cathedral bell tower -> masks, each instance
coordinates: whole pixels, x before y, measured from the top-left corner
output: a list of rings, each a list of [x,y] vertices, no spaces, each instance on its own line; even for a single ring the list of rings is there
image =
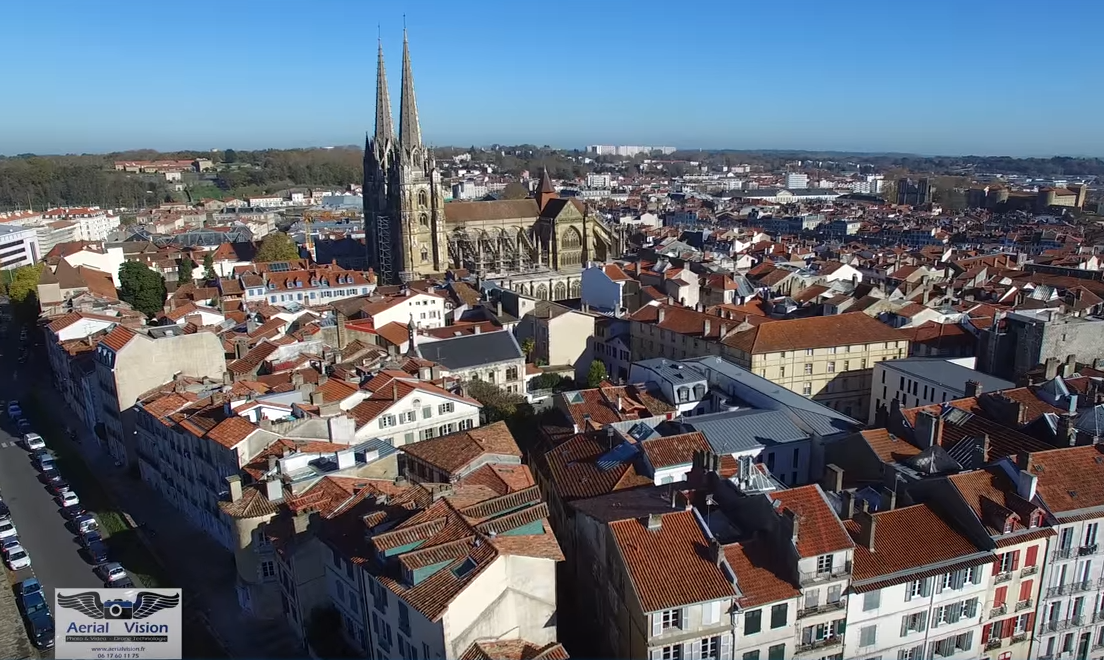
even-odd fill
[[[379,273],[381,283],[393,284],[433,273],[442,273],[449,268],[447,233],[445,228],[444,199],[441,189],[441,178],[432,153],[422,142],[407,35],[404,29],[399,134],[396,141],[383,62],[382,45],[380,49],[377,77],[376,132],[373,138],[366,141],[365,160],[364,206],[369,262]]]

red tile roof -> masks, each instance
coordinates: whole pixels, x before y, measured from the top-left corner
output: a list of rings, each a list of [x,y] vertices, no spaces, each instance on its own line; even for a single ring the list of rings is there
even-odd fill
[[[102,344],[117,352],[127,345],[136,336],[135,332],[126,327],[121,325],[117,325],[106,335],[100,340]]]
[[[772,493],[771,497],[774,501],[781,502],[784,508],[794,512],[798,525],[798,535],[797,550],[801,557],[808,558],[845,550],[854,547],[851,539],[818,485],[809,485]]]
[[[504,422],[500,421],[488,425],[409,444],[403,446],[403,452],[449,474],[459,471],[481,457],[489,455],[506,456],[521,458],[521,453],[514,438]]]
[[[803,318],[766,323],[744,331],[730,335],[724,340],[725,344],[741,350],[749,354],[761,354],[792,350],[887,342],[908,341],[907,337],[896,330],[861,312],[827,316]],[[902,344],[902,349],[907,349],[907,344]]]
[[[674,407],[649,393],[643,385],[625,385],[593,388],[570,393],[557,395],[557,403],[561,403],[571,419],[579,429],[600,428],[615,422],[642,419],[674,412]],[[569,403],[580,398],[580,403]]]
[[[898,462],[921,453],[921,449],[903,439],[899,438],[885,429],[871,429],[861,431],[861,436],[883,462]]]
[[[1093,445],[1031,452],[1026,457],[1026,470],[1038,477],[1037,492],[1049,510],[1057,514],[1069,513],[1088,508],[1104,506],[1104,446]]]
[[[659,529],[649,530],[647,520],[630,519],[611,522],[609,526],[628,572],[634,589],[644,612],[655,612],[697,603],[735,597],[735,588],[718,565],[708,557],[709,541],[703,532],[693,511],[678,511],[659,515],[661,522]]]
[[[753,541],[748,543],[728,545],[724,547],[725,557],[737,578],[737,585],[742,595],[739,599],[740,606],[744,608],[754,608],[765,604],[798,598],[801,594],[800,590],[781,576],[779,557],[770,545],[763,542]]]
[[[630,488],[653,485],[653,479],[639,474],[631,461],[622,461],[609,466],[598,466],[598,460],[610,450],[603,436],[600,440],[587,434],[577,434],[546,453],[543,458],[555,490],[559,497],[564,501],[592,497]]]
[[[929,565],[957,560],[979,552],[975,545],[952,528],[925,503],[871,514],[876,522],[874,533],[874,552],[870,551],[861,541],[859,523],[853,519],[844,523],[855,544],[852,578],[859,581],[915,571]]]
[[[651,438],[641,443],[641,447],[653,468],[657,470],[682,465],[688,465],[692,463],[695,452],[711,452],[711,447],[703,434],[698,431],[685,434]]]

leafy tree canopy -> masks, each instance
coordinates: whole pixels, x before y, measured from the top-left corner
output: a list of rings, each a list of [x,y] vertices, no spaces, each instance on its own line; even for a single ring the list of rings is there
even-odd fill
[[[299,248],[287,233],[281,232],[272,232],[264,237],[253,261],[258,262],[283,261],[299,259]]]
[[[212,253],[207,253],[204,257],[203,263],[204,269],[204,276],[205,280],[209,281],[217,279],[217,274],[214,268],[214,261]]]
[[[45,267],[44,263],[24,266],[5,272],[4,289],[11,301],[14,312],[21,317],[30,319],[36,317],[39,311],[38,305],[37,290],[41,275]]]
[[[127,261],[120,267],[120,299],[128,303],[135,309],[151,317],[163,310],[166,296],[166,289],[164,279],[157,273],[152,270],[144,263]]]
[[[519,395],[508,392],[491,383],[473,380],[465,384],[466,393],[482,404],[485,422],[508,421],[520,414],[527,413],[530,407],[525,398]]]
[[[180,258],[177,270],[179,284],[183,284],[191,282],[193,279],[193,274],[194,264],[192,260],[189,256],[185,255]]]
[[[593,388],[598,387],[603,381],[607,380],[608,376],[605,364],[598,360],[593,360],[590,366],[587,377],[587,383],[588,387]]]

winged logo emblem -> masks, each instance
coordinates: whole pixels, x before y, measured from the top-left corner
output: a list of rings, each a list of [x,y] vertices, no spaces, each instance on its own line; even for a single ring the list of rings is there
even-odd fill
[[[61,607],[78,611],[90,618],[97,619],[141,619],[146,618],[159,611],[176,607],[180,604],[180,594],[167,595],[146,591],[138,592],[134,601],[118,600],[103,603],[98,592],[91,591],[74,594],[57,594],[57,603]]]

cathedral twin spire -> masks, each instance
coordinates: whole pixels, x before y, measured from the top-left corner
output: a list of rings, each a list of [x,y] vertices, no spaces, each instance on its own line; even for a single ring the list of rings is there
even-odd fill
[[[404,28],[402,74],[398,144],[395,140],[390,98],[386,77],[382,44],[379,44],[377,78],[375,135],[373,140],[377,148],[388,149],[393,145],[405,152],[422,147],[422,142],[407,35]]]

